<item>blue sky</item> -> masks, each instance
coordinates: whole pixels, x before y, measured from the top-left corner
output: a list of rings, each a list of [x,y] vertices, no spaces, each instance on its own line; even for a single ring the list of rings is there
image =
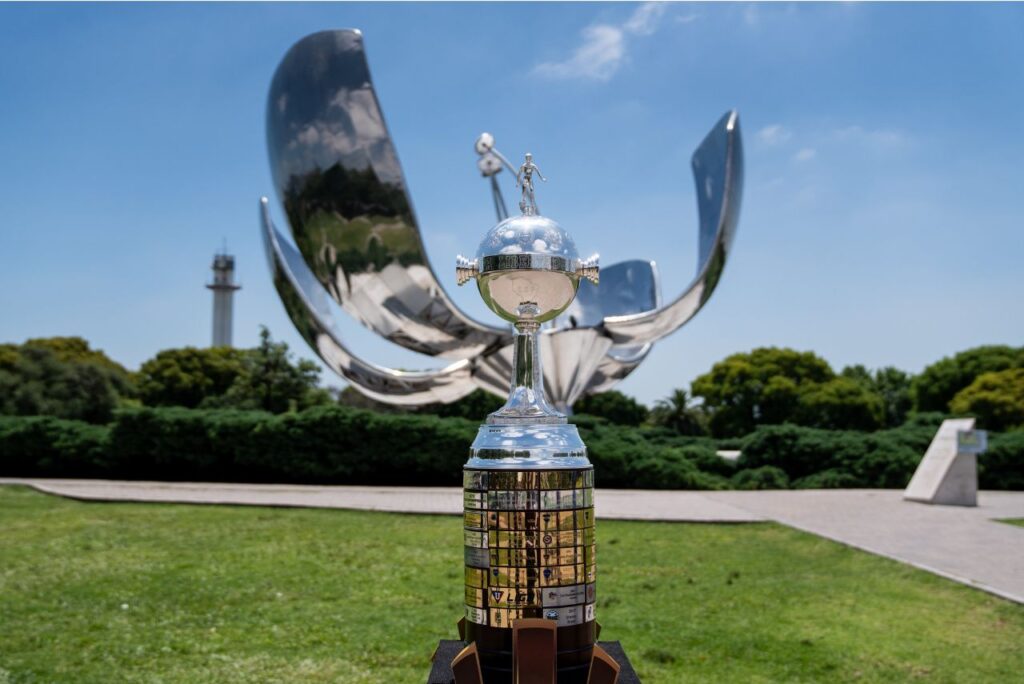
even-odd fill
[[[209,343],[211,296],[205,288],[212,256],[224,239],[238,260],[235,343],[254,345],[261,322],[305,357],[313,356],[294,331],[273,291],[259,240],[256,200],[272,191],[264,141],[263,110],[270,77],[287,47],[308,33],[328,28],[362,28],[375,83],[411,189],[431,259],[458,304],[480,319],[493,320],[471,288],[454,288],[453,257],[472,250],[493,219],[485,185],[476,172],[472,144],[479,131],[490,130],[508,156],[531,150],[550,181],[539,189],[544,211],[570,229],[583,252],[599,251],[605,263],[627,258],[656,258],[662,271],[664,297],[673,298],[693,277],[696,258],[696,212],[688,161],[694,147],[724,110],[739,108],[745,139],[747,177],[740,226],[731,261],[712,301],[690,324],[663,342],[620,388],[649,403],[684,385],[729,353],[768,344],[813,349],[838,368],[853,362],[918,371],[929,362],[977,343],[1024,344],[1024,5],[695,4],[135,5],[2,5],[0,17],[0,340],[18,342],[34,336],[80,335],[132,368],[162,348]],[[431,366],[430,360],[393,348],[346,320],[347,336],[361,356],[404,369]]]

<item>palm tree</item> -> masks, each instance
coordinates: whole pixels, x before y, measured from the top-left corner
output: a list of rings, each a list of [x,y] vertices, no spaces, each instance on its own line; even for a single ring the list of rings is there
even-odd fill
[[[652,413],[652,419],[654,423],[673,429],[683,435],[704,435],[708,432],[706,425],[707,421],[703,410],[698,406],[693,406],[692,401],[687,391],[683,389],[675,389],[667,398],[658,400]]]

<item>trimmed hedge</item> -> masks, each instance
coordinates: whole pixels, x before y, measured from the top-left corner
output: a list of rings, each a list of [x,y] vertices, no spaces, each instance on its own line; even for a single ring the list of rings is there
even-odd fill
[[[742,469],[770,466],[777,468],[787,476],[796,488],[825,486],[899,488],[905,487],[921,459],[925,449],[915,449],[907,444],[911,436],[893,435],[899,429],[869,433],[846,431],[833,431],[784,425],[761,427],[746,439],[737,465]],[[803,482],[807,478],[814,478],[808,482]]]
[[[12,477],[112,477],[112,473],[119,472],[118,465],[110,460],[108,447],[109,428],[103,426],[72,420],[65,420],[47,416],[33,417],[0,416],[0,473]]]
[[[119,411],[109,427],[47,417],[0,417],[0,475],[53,477],[379,485],[460,485],[462,466],[478,427],[477,421],[428,415],[386,414],[340,406],[324,406],[282,415],[251,411],[144,408]],[[705,437],[684,437],[663,428],[618,426],[598,417],[580,415],[573,418],[586,442],[601,487],[663,489],[905,487],[943,416],[923,413],[899,428],[871,433],[823,430],[786,425],[761,427],[746,438],[716,441]],[[1024,431],[990,436],[990,451],[979,458],[980,484],[986,489],[1024,489]],[[715,449],[739,447],[743,453],[736,464],[717,457]]]

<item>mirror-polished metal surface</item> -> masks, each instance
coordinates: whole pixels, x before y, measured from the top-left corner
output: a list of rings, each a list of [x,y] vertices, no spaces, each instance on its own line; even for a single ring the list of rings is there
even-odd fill
[[[565,413],[548,404],[544,384],[553,384],[560,397],[581,369],[592,361],[596,363],[611,343],[605,337],[599,354],[593,355],[593,340],[588,340],[585,348],[568,344],[568,340],[582,341],[586,332],[599,339],[594,330],[566,331],[554,352],[577,352],[573,357],[560,359],[562,371],[575,370],[570,377],[544,374],[542,360],[541,325],[562,313],[574,300],[581,278],[586,278],[595,284],[599,282],[598,256],[581,261],[572,237],[557,222],[538,214],[532,188],[521,204],[522,215],[500,221],[485,234],[472,261],[460,256],[456,257],[456,274],[459,285],[474,278],[484,302],[498,316],[514,324],[511,389],[506,404],[487,418],[488,424],[565,424]],[[532,155],[527,154],[525,166],[532,163]]]
[[[692,318],[707,302],[717,285],[730,252],[738,221],[742,193],[743,159],[738,114],[732,111],[723,116],[697,149],[691,160],[696,186],[700,225],[697,276],[690,286],[669,305],[647,313],[606,317],[602,325],[617,345],[632,343],[652,343],[672,333]]]
[[[479,246],[474,261],[469,263],[464,257],[458,256],[456,274],[460,286],[469,277],[475,277],[482,297],[487,306],[504,320],[515,323],[524,317],[523,306],[531,306],[529,317],[536,323],[544,323],[559,315],[574,300],[583,270],[588,266],[579,257],[575,244],[567,232],[553,220],[530,212],[501,221],[488,231]],[[595,268],[597,257],[592,257]]]
[[[360,31],[342,30],[312,34],[292,46],[274,75],[267,104],[267,141],[275,187],[297,249],[271,227],[267,205],[263,205],[264,238],[279,293],[294,324],[325,363],[366,394],[378,400],[409,405],[458,399],[476,386],[504,396],[512,370],[513,330],[479,323],[456,308],[429,265],[407,187],[372,84]],[[711,131],[692,157],[700,220],[697,277],[669,306],[661,307],[659,280],[653,262],[628,261],[602,268],[602,286],[590,285],[586,260],[561,264],[554,252],[548,255],[552,274],[573,270],[579,298],[540,332],[540,344],[547,358],[543,379],[554,407],[566,412],[580,395],[607,390],[637,367],[657,341],[685,324],[707,301],[719,281],[736,230],[742,186],[742,152],[737,114],[729,111]],[[411,373],[383,368],[363,361],[346,349],[330,313],[327,294],[348,314],[389,341],[428,355],[464,361],[433,372]],[[507,214],[497,183],[502,166],[514,177],[516,170],[494,147],[494,136],[482,134],[475,145],[500,218]],[[508,266],[508,256],[484,264],[479,258],[460,262],[459,279],[464,281],[485,270]]]
[[[272,225],[265,197],[261,202],[264,247],[273,274],[274,284],[292,322],[305,340],[331,369],[359,388],[361,392],[377,400],[398,404],[414,405],[426,403],[455,401],[473,390],[477,385],[471,377],[471,363],[467,360],[458,361],[439,371],[412,372],[391,370],[364,361],[348,350],[336,329],[325,293],[299,254]]]
[[[430,268],[396,151],[387,130],[372,83],[360,31],[351,30],[318,32],[301,40],[287,52],[273,78],[267,104],[267,145],[276,190],[297,246],[314,276],[347,313],[386,339],[418,352],[456,359],[468,359],[510,342],[510,332],[474,321],[456,308]]]
[[[602,267],[600,288],[586,281],[581,283],[576,299],[554,323],[555,334],[550,335],[552,346],[557,348],[563,329],[599,328],[606,317],[636,314],[657,310],[661,306],[660,281],[656,264],[652,261],[629,260]],[[551,395],[560,398],[555,404],[571,406],[582,394],[601,392],[611,388],[638,366],[652,349],[653,343],[638,345],[610,345],[590,375],[574,374],[576,381],[570,385],[562,385],[553,378],[548,379],[550,384],[565,387],[562,391],[554,390]],[[560,352],[553,350],[552,355],[557,356]]]

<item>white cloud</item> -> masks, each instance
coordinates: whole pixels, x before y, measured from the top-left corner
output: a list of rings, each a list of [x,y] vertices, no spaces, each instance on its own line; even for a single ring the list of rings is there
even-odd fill
[[[617,71],[625,54],[625,43],[622,29],[607,25],[592,25],[583,30],[583,42],[568,60],[561,62],[549,62],[538,64],[535,68],[535,73],[554,78],[581,78],[597,80],[607,80]]]
[[[794,155],[794,159],[799,162],[808,161],[812,159],[817,156],[817,151],[813,148],[806,147],[801,149]]]
[[[674,17],[674,22],[680,24],[688,24],[698,19],[700,15],[691,13],[692,14],[680,15]]]
[[[637,35],[650,35],[655,31],[660,20],[667,6],[664,2],[647,2],[642,4],[635,10],[633,14],[622,27],[625,31]]]
[[[781,144],[789,140],[793,136],[791,132],[780,124],[773,124],[764,127],[757,132],[758,138],[764,143],[768,145],[776,145]]]
[[[558,62],[546,62],[536,65],[533,73],[552,78],[578,78],[602,81],[610,79],[626,59],[629,37],[648,36],[655,32],[667,7],[667,2],[648,2],[640,4],[622,25],[595,24],[582,29],[582,42],[568,59]]]
[[[866,129],[859,125],[852,125],[835,131],[834,135],[836,139],[861,144],[869,144],[881,148],[891,148],[903,146],[909,141],[905,133],[892,129]]]

